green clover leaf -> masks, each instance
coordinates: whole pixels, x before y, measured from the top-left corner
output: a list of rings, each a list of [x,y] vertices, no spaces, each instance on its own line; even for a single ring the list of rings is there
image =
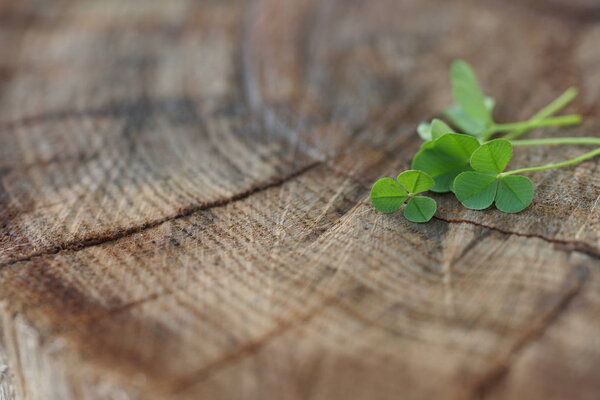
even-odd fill
[[[487,208],[492,204],[496,196],[497,191],[498,179],[496,175],[474,171],[469,171],[461,173],[457,176],[454,182],[455,195],[464,206],[471,209],[479,210]]]
[[[512,146],[530,146],[580,144],[600,145],[600,138],[556,138],[525,140],[513,140],[530,130],[542,127],[575,125],[581,122],[580,115],[552,116],[573,100],[578,92],[576,88],[570,88],[528,120],[508,123],[497,123],[493,120],[494,98],[484,96],[473,69],[464,61],[458,60],[451,64],[450,74],[454,104],[443,111],[444,117],[463,134],[456,132],[444,122],[438,119],[420,123],[417,128],[418,135],[425,141],[411,162],[413,170],[402,173],[394,180],[390,178],[381,179],[372,187],[371,200],[376,209],[386,213],[396,212],[405,204],[404,214],[407,219],[414,222],[426,222],[432,218],[436,210],[435,200],[415,194],[428,190],[436,192],[454,192],[459,201],[468,208],[480,210],[495,204],[498,210],[508,213],[517,213],[529,206],[533,198],[533,185],[528,178],[517,174],[566,167],[600,155],[600,148],[566,161],[504,172],[512,156]],[[490,140],[495,134],[505,133],[502,139]]]
[[[487,172],[497,174],[501,173],[506,167],[512,156],[512,145],[508,140],[502,139],[495,139],[481,146],[472,153],[470,162],[473,169],[477,171]]]
[[[422,171],[414,170],[409,170],[399,174],[396,181],[390,178],[382,178],[375,183],[371,191],[371,201],[374,207],[379,211],[385,213],[391,213],[397,211],[404,203],[408,198],[409,200],[404,210],[404,215],[406,219],[412,222],[428,222],[433,216],[437,207],[436,202],[432,199],[427,197],[414,195],[432,189],[435,183],[431,177]]]
[[[410,199],[407,205],[404,210],[404,215],[406,219],[412,222],[420,223],[427,222],[432,218],[436,210],[437,206],[436,201],[428,197],[420,196],[415,196]]]
[[[443,111],[443,115],[455,126],[462,132],[478,138],[482,138],[488,127],[485,121],[478,120],[472,117],[463,110],[460,105],[454,104]],[[491,114],[491,112],[495,104],[495,100],[490,97],[485,97],[484,102]]]
[[[420,123],[417,128],[417,131],[421,138],[427,142],[438,138],[445,134],[450,133],[455,133],[446,123],[439,119],[434,119],[431,123],[423,122]]]
[[[465,113],[474,119],[483,122],[487,126],[493,124],[492,114],[486,105],[485,98],[480,88],[475,74],[471,67],[464,61],[459,60],[452,63],[451,68],[451,79],[454,99]]]
[[[512,155],[512,146],[510,142],[504,139],[495,139],[481,146],[471,154],[470,164],[474,171],[463,172],[457,176],[454,182],[454,190],[457,198],[467,208],[478,210],[488,208],[495,201],[496,207],[501,211],[509,213],[516,213],[521,211],[529,205],[533,198],[533,185],[529,179],[523,176],[503,173]]]
[[[398,182],[391,178],[386,177],[379,180],[374,184],[370,195],[373,206],[379,211],[383,213],[392,213],[398,210],[406,200],[408,198],[408,194],[406,191]]]
[[[470,170],[469,161],[471,155],[479,146],[479,141],[471,136],[453,133],[447,133],[430,142],[423,144],[420,151],[415,156],[412,163],[412,169],[423,171],[434,179],[435,185],[431,190],[435,192],[447,192],[452,190],[452,184],[457,175],[464,171]]]
[[[422,139],[426,142],[430,141],[432,140],[431,127],[431,123],[425,122],[421,122],[417,127],[417,132]]]
[[[430,176],[423,172],[418,170],[409,170],[402,173],[397,177],[397,181],[405,188],[408,193],[417,194],[431,189],[434,185],[434,180]]]
[[[503,176],[499,181],[498,190],[495,203],[497,208],[501,211],[508,213],[516,213],[521,211],[527,207],[532,201],[534,193],[533,183],[526,177],[519,175]]]
[[[474,72],[470,66],[461,59],[452,63],[450,73],[454,99],[456,103],[448,108],[443,113],[448,120],[461,131],[467,134],[481,139],[485,136],[488,128],[494,124],[492,113],[495,103],[493,98],[484,96],[481,90]]]

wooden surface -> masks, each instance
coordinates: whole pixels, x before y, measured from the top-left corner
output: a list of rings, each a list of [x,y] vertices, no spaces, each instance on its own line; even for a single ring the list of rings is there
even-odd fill
[[[436,217],[428,224],[410,224],[400,215],[377,214],[368,201],[370,186],[380,176],[392,176],[407,168],[419,142],[414,127],[451,102],[447,68],[453,58],[465,58],[476,68],[487,94],[497,97],[496,119],[507,122],[526,118],[573,84],[582,92],[570,109],[585,116],[581,128],[532,132],[530,136],[600,135],[600,8],[596,0],[506,1],[390,0],[349,1],[309,0],[213,1],[172,0],[2,1],[0,8],[0,400],[159,399],[597,399],[600,395],[600,159],[594,159],[568,169],[531,174],[537,192],[530,208],[516,215],[464,210],[451,195],[439,195]],[[521,167],[559,160],[584,152],[580,147],[518,150],[511,165]]]

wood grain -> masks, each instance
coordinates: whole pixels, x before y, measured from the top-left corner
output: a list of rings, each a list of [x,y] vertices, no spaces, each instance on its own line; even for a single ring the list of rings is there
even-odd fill
[[[451,59],[464,58],[474,65],[487,92],[499,100],[495,115],[500,122],[527,118],[570,85],[580,86],[581,95],[569,110],[586,116],[581,127],[531,132],[531,137],[560,135],[599,136],[600,66],[597,49],[600,15],[594,1],[454,1],[432,0],[321,1],[311,0],[209,1],[173,0],[18,2],[0,1],[0,400],[173,399],[532,399],[597,398],[600,391],[600,344],[597,333],[600,302],[600,167],[595,159],[570,168],[531,175],[537,191],[532,205],[520,214],[465,210],[451,195],[437,195],[438,211],[429,224],[411,224],[399,215],[382,215],[373,210],[368,195],[372,181],[405,170],[420,143],[415,128],[418,122],[432,117],[451,101],[447,70]],[[582,153],[583,148],[518,149],[511,165],[522,167],[560,160]]]

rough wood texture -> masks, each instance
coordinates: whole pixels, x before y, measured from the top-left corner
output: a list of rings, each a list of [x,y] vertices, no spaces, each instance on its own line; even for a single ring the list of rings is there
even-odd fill
[[[524,119],[572,84],[583,90],[571,109],[585,115],[585,123],[568,134],[597,136],[600,128],[600,9],[596,0],[508,1],[386,0],[365,1],[293,0],[225,1],[159,0],[3,1],[0,9],[0,399],[38,400],[129,399],[508,399],[597,399],[600,392],[600,169],[597,158],[572,168],[531,175],[537,190],[532,206],[520,214],[508,216],[492,209],[480,213],[460,208],[453,196],[437,195],[439,210],[430,224],[410,224],[399,215],[380,215],[368,204],[369,187],[376,178],[406,169],[419,143],[414,127],[451,101],[446,69],[453,58],[465,58],[474,65],[488,93],[498,98],[497,118],[501,121]],[[518,150],[512,165],[525,166],[563,159],[582,152],[582,148]],[[557,134],[551,129],[530,136]]]

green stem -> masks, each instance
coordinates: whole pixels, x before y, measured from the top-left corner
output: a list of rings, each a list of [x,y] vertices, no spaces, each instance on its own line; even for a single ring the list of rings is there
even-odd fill
[[[566,116],[552,117],[539,120],[531,120],[522,122],[503,124],[496,124],[492,126],[491,133],[496,133],[517,130],[529,130],[540,127],[559,126],[563,126],[579,124],[582,118],[578,115],[570,115]],[[508,136],[503,137],[508,139]]]
[[[592,137],[561,137],[557,138],[534,139],[526,140],[511,140],[511,144],[516,147],[540,146],[549,145],[596,145],[600,146],[600,138]]]
[[[575,164],[594,157],[600,154],[600,148],[593,151],[587,153],[578,157],[559,163],[536,167],[524,168],[506,172],[499,174],[500,177],[505,176],[523,173],[539,171],[558,168],[564,167]]]
[[[569,103],[577,96],[578,92],[576,88],[572,87],[567,89],[563,94],[556,99],[533,116],[529,121],[538,121],[546,118],[554,114],[564,107]],[[503,137],[509,140],[517,138],[525,133],[530,130],[521,128],[507,134]]]

